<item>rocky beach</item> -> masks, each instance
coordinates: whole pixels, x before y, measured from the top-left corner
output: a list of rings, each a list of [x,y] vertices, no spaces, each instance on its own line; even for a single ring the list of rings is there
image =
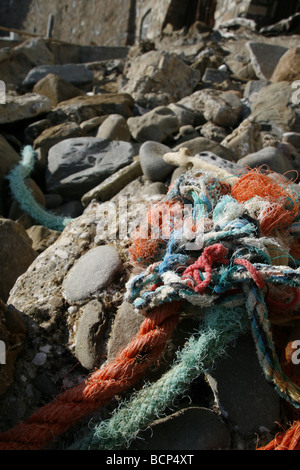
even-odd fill
[[[239,178],[256,169],[270,172],[271,180],[289,188],[299,203],[300,139],[300,61],[299,31],[286,27],[258,28],[253,19],[235,18],[213,27],[197,20],[190,26],[175,30],[168,24],[157,37],[119,46],[77,45],[42,37],[23,38],[15,45],[5,45],[0,50],[0,79],[4,89],[0,103],[0,340],[4,347],[0,369],[0,432],[4,434],[64,393],[82,385],[95,372],[111,362],[132,340],[151,311],[131,302],[128,292],[131,280],[153,262],[132,257],[135,231],[145,220],[149,207],[164,202],[178,181],[188,181],[195,192],[194,171],[207,172],[214,177]],[[265,445],[300,416],[298,410],[281,396],[263,371],[249,323],[236,338],[226,346],[226,350],[189,383],[186,390],[120,447],[129,450],[252,450]],[[85,415],[45,447],[51,450],[67,450],[86,437],[94,426],[109,419],[133,393],[162,381],[191,337],[196,333],[208,307],[186,302],[180,308],[177,324],[160,354],[124,392],[117,391],[108,402]],[[299,303],[295,302],[271,322],[273,338],[279,353],[288,341],[300,338]],[[267,231],[262,235],[260,222],[256,221],[257,237],[281,247],[271,266],[290,267],[298,276],[299,256],[291,248],[290,239]],[[33,165],[23,179],[24,187],[14,170],[23,165],[26,149]],[[250,260],[257,268],[266,261],[265,251],[261,247]],[[275,284],[275,292],[289,305],[286,285]],[[285,359],[299,385],[299,365]],[[224,211],[214,228],[214,234],[223,229]],[[215,300],[217,293],[208,287],[204,295]],[[224,239],[229,252],[238,239]],[[255,210],[249,206],[247,215],[253,222]],[[237,308],[247,309],[244,301]],[[239,299],[239,284],[234,294]],[[286,310],[291,316],[284,322]],[[154,262],[162,261],[162,253]]]

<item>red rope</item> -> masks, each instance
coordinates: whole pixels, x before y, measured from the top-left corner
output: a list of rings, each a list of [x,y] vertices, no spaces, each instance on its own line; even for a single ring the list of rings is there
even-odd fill
[[[57,396],[53,402],[39,409],[25,422],[19,424],[7,432],[0,434],[0,450],[37,450],[52,442],[60,435],[81,419],[106,404],[115,396],[125,391],[139,379],[145,371],[161,354],[167,341],[171,336],[178,322],[181,302],[172,302],[153,309],[150,316],[144,320],[137,335],[128,346],[119,353],[116,358],[100,368],[91,375],[85,383],[72,388]]]
[[[212,266],[214,262],[220,262],[224,264],[229,264],[229,260],[224,257],[228,254],[228,249],[221,244],[215,244],[205,248],[200,256],[196,262],[188,267],[184,272],[182,276],[183,279],[187,279],[190,278],[196,281],[195,291],[199,293],[203,293],[210,283],[212,278]],[[205,279],[203,281],[199,273],[199,270],[206,273]]]
[[[248,260],[242,259],[235,259],[234,263],[237,265],[241,265],[245,267],[250,273],[254,281],[260,289],[263,289],[264,288],[266,284],[263,278],[260,274]]]
[[[266,446],[260,447],[256,450],[300,450],[300,421],[296,421],[287,431],[278,435],[268,444]]]

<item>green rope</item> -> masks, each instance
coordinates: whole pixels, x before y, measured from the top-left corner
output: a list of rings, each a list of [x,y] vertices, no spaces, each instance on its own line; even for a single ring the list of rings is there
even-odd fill
[[[21,208],[40,224],[50,229],[53,229],[59,231],[63,231],[67,224],[71,222],[74,219],[68,217],[58,216],[53,213],[49,212],[39,205],[32,194],[30,188],[26,185],[25,180],[30,175],[33,170],[36,156],[36,154],[31,146],[25,146],[22,152],[22,159],[11,171],[8,175],[7,178],[10,184],[10,188],[13,195],[18,202]]]
[[[141,391],[134,395],[127,404],[115,411],[110,419],[102,422],[94,428],[90,434],[72,446],[71,450],[116,449],[128,445],[137,435],[141,431],[145,429],[156,419],[164,414],[165,409],[173,404],[175,399],[187,391],[191,383],[202,374],[211,370],[216,360],[226,353],[226,349],[241,333],[245,332],[248,326],[247,312],[243,306],[231,308],[219,306],[212,307],[208,310],[198,335],[191,336],[186,347],[180,352],[174,366],[155,383],[144,387]]]

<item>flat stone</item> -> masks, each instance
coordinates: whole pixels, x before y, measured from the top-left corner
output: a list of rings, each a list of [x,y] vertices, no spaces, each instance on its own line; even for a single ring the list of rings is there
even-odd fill
[[[205,408],[192,406],[179,411],[156,421],[146,431],[139,434],[137,439],[133,442],[129,448],[139,450],[168,450],[172,451],[179,450],[229,450],[231,441],[230,432],[217,414],[212,410]]]
[[[97,300],[91,300],[82,310],[76,335],[75,350],[75,355],[83,367],[90,370],[92,369],[104,361],[105,357],[104,352],[104,334],[106,327],[106,319],[103,310],[102,304]]]
[[[21,95],[13,95],[7,94],[6,100],[6,104],[1,104],[0,124],[6,124],[37,117],[38,116],[50,112],[51,108],[51,104],[50,100],[46,97],[35,93],[28,93]]]
[[[73,84],[83,84],[87,83],[92,82],[94,76],[93,71],[88,68],[86,64],[60,64],[58,65],[40,65],[33,68],[27,75],[23,82],[23,86],[33,86],[39,81],[45,77],[49,74],[54,74],[59,76],[66,81]]]
[[[132,163],[122,168],[112,175],[106,179],[101,183],[82,196],[81,201],[84,206],[87,206],[92,200],[105,201],[110,199],[114,196],[128,184],[135,179],[142,175],[141,165],[139,161],[135,161]]]
[[[246,45],[249,51],[252,64],[256,74],[259,79],[265,79],[269,80],[272,76],[275,69],[280,59],[285,53],[288,49],[282,46],[265,43],[255,42],[249,41]]]
[[[93,188],[120,169],[129,164],[132,163],[134,152],[132,144],[126,142],[109,140],[91,137],[78,137],[64,140],[50,148],[48,156],[48,162],[46,174],[46,184],[47,192],[52,192],[57,193],[63,196],[67,199],[78,199]]]
[[[215,69],[208,67],[205,72],[201,80],[205,83],[222,83],[229,78],[229,74],[228,72],[217,69]]]
[[[244,434],[253,434],[264,428],[271,430],[274,428],[276,421],[280,421],[280,399],[274,388],[267,382],[258,361],[254,343],[251,336],[244,335],[238,339],[235,346],[229,348],[226,357],[217,363],[215,368],[206,375],[214,393],[216,402],[222,415],[228,420],[235,429]]]
[[[78,96],[65,101],[60,102],[57,107],[53,109],[51,115],[53,119],[57,118],[60,122],[62,119],[73,120],[79,124],[83,122],[99,116],[107,116],[111,114],[118,114],[124,116],[126,119],[133,116],[133,109],[134,101],[130,94],[123,93],[106,93],[99,95],[90,95]]]
[[[138,332],[141,325],[145,319],[144,315],[140,313],[135,311],[132,304],[127,302],[123,302],[117,311],[113,324],[111,332],[110,337],[107,344],[107,354],[108,360],[114,359],[117,355],[135,336]]]
[[[140,157],[140,161],[143,173],[145,177],[153,181],[153,182],[162,181],[174,170],[174,167],[168,164],[163,160],[163,154],[168,153],[172,150],[167,146],[158,142],[153,141],[149,141],[142,144],[139,155]]]
[[[62,293],[65,299],[70,303],[81,301],[85,300],[94,296],[110,284],[114,277],[121,267],[122,265],[117,252],[113,246],[103,245],[90,250],[77,260],[64,279],[62,289]]]
[[[236,160],[238,160],[246,156],[251,153],[255,153],[263,148],[263,140],[261,134],[261,127],[259,123],[254,122],[250,119],[245,119],[236,129],[221,142],[221,145],[229,149],[234,153]]]

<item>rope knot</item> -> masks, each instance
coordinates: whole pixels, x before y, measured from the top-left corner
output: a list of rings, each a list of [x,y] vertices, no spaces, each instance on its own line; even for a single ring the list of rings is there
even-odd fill
[[[186,279],[191,278],[196,284],[194,290],[198,293],[202,294],[211,282],[212,276],[212,267],[215,262],[222,263],[228,265],[229,261],[226,257],[228,254],[228,249],[221,244],[218,243],[207,247],[203,250],[203,252],[195,263],[186,268],[182,276],[182,279]],[[201,279],[200,271],[206,273],[205,279]]]

